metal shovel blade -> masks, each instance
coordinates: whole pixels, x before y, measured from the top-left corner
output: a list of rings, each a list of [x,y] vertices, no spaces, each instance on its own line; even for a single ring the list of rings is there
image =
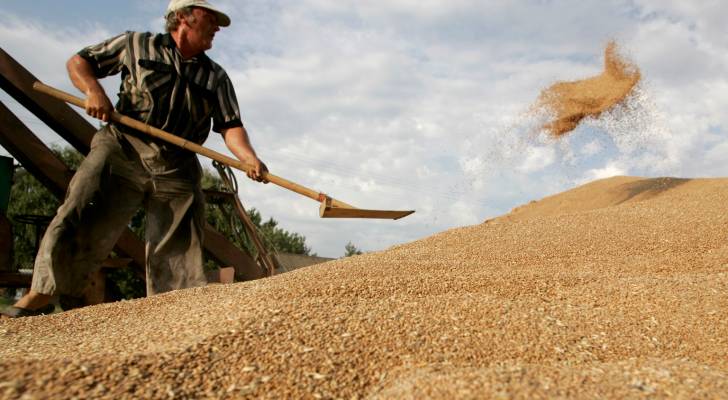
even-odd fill
[[[363,209],[352,207],[342,207],[332,206],[330,201],[328,202],[325,201],[321,203],[320,210],[320,217],[325,218],[356,218],[379,219],[389,219],[396,220],[407,216],[415,212],[414,210],[407,210],[403,211],[393,210],[377,210]]]

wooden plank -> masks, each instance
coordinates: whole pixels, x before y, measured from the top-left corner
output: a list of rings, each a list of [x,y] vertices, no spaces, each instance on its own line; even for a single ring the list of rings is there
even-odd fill
[[[205,274],[209,284],[225,284],[234,283],[235,269],[231,267],[225,267],[215,270],[209,271]]]
[[[0,101],[0,144],[32,175],[55,195],[59,199],[63,197],[73,172]]]
[[[205,234],[204,241],[205,249],[209,251],[209,255],[222,266],[230,266],[235,268],[235,276],[241,280],[251,280],[261,278],[265,276],[264,272],[247,252],[243,252],[236,247],[221,234],[208,225]]]

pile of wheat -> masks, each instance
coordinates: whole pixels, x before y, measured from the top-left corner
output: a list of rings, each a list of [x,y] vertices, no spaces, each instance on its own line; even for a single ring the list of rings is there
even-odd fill
[[[455,229],[384,251],[336,261],[258,281],[180,291],[137,301],[111,303],[45,317],[0,321],[0,398],[361,398],[542,397],[613,397],[662,396],[716,398],[728,394],[728,179],[698,180],[614,178],[593,183],[519,208],[508,215],[476,226]]]

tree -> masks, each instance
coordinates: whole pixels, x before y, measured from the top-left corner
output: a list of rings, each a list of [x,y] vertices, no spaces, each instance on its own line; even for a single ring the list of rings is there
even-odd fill
[[[60,204],[58,199],[28,172],[22,168],[17,168],[14,174],[7,214],[12,222],[14,237],[14,244],[15,264],[22,268],[31,269],[35,257],[36,235],[41,235],[42,231],[38,232],[37,229],[42,229],[43,225],[37,226],[22,222],[24,216],[52,217]],[[63,148],[52,146],[52,150],[70,169],[76,169],[83,158],[81,154],[69,147]]]
[[[345,252],[344,257],[348,257],[356,255],[360,255],[364,253],[356,247],[352,242],[348,242],[345,246]]]

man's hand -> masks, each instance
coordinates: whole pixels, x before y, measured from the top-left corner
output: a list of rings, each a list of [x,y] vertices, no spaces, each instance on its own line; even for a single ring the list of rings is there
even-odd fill
[[[261,160],[256,157],[252,163],[248,164],[253,167],[247,171],[247,176],[251,179],[259,182],[268,183],[268,181],[264,176],[268,171],[267,167]]]
[[[113,106],[100,83],[96,77],[90,64],[82,57],[78,55],[74,55],[68,61],[66,65],[71,80],[75,87],[86,94],[85,105],[86,113],[95,118],[108,122],[113,112]]]
[[[242,126],[227,129],[223,131],[224,140],[227,146],[236,156],[240,160],[249,167],[246,173],[249,178],[259,182],[268,183],[264,176],[268,171],[267,167],[257,156],[251,144],[246,129]]]
[[[85,102],[86,113],[91,116],[108,123],[114,109],[112,103],[106,94],[103,90],[89,90]]]

